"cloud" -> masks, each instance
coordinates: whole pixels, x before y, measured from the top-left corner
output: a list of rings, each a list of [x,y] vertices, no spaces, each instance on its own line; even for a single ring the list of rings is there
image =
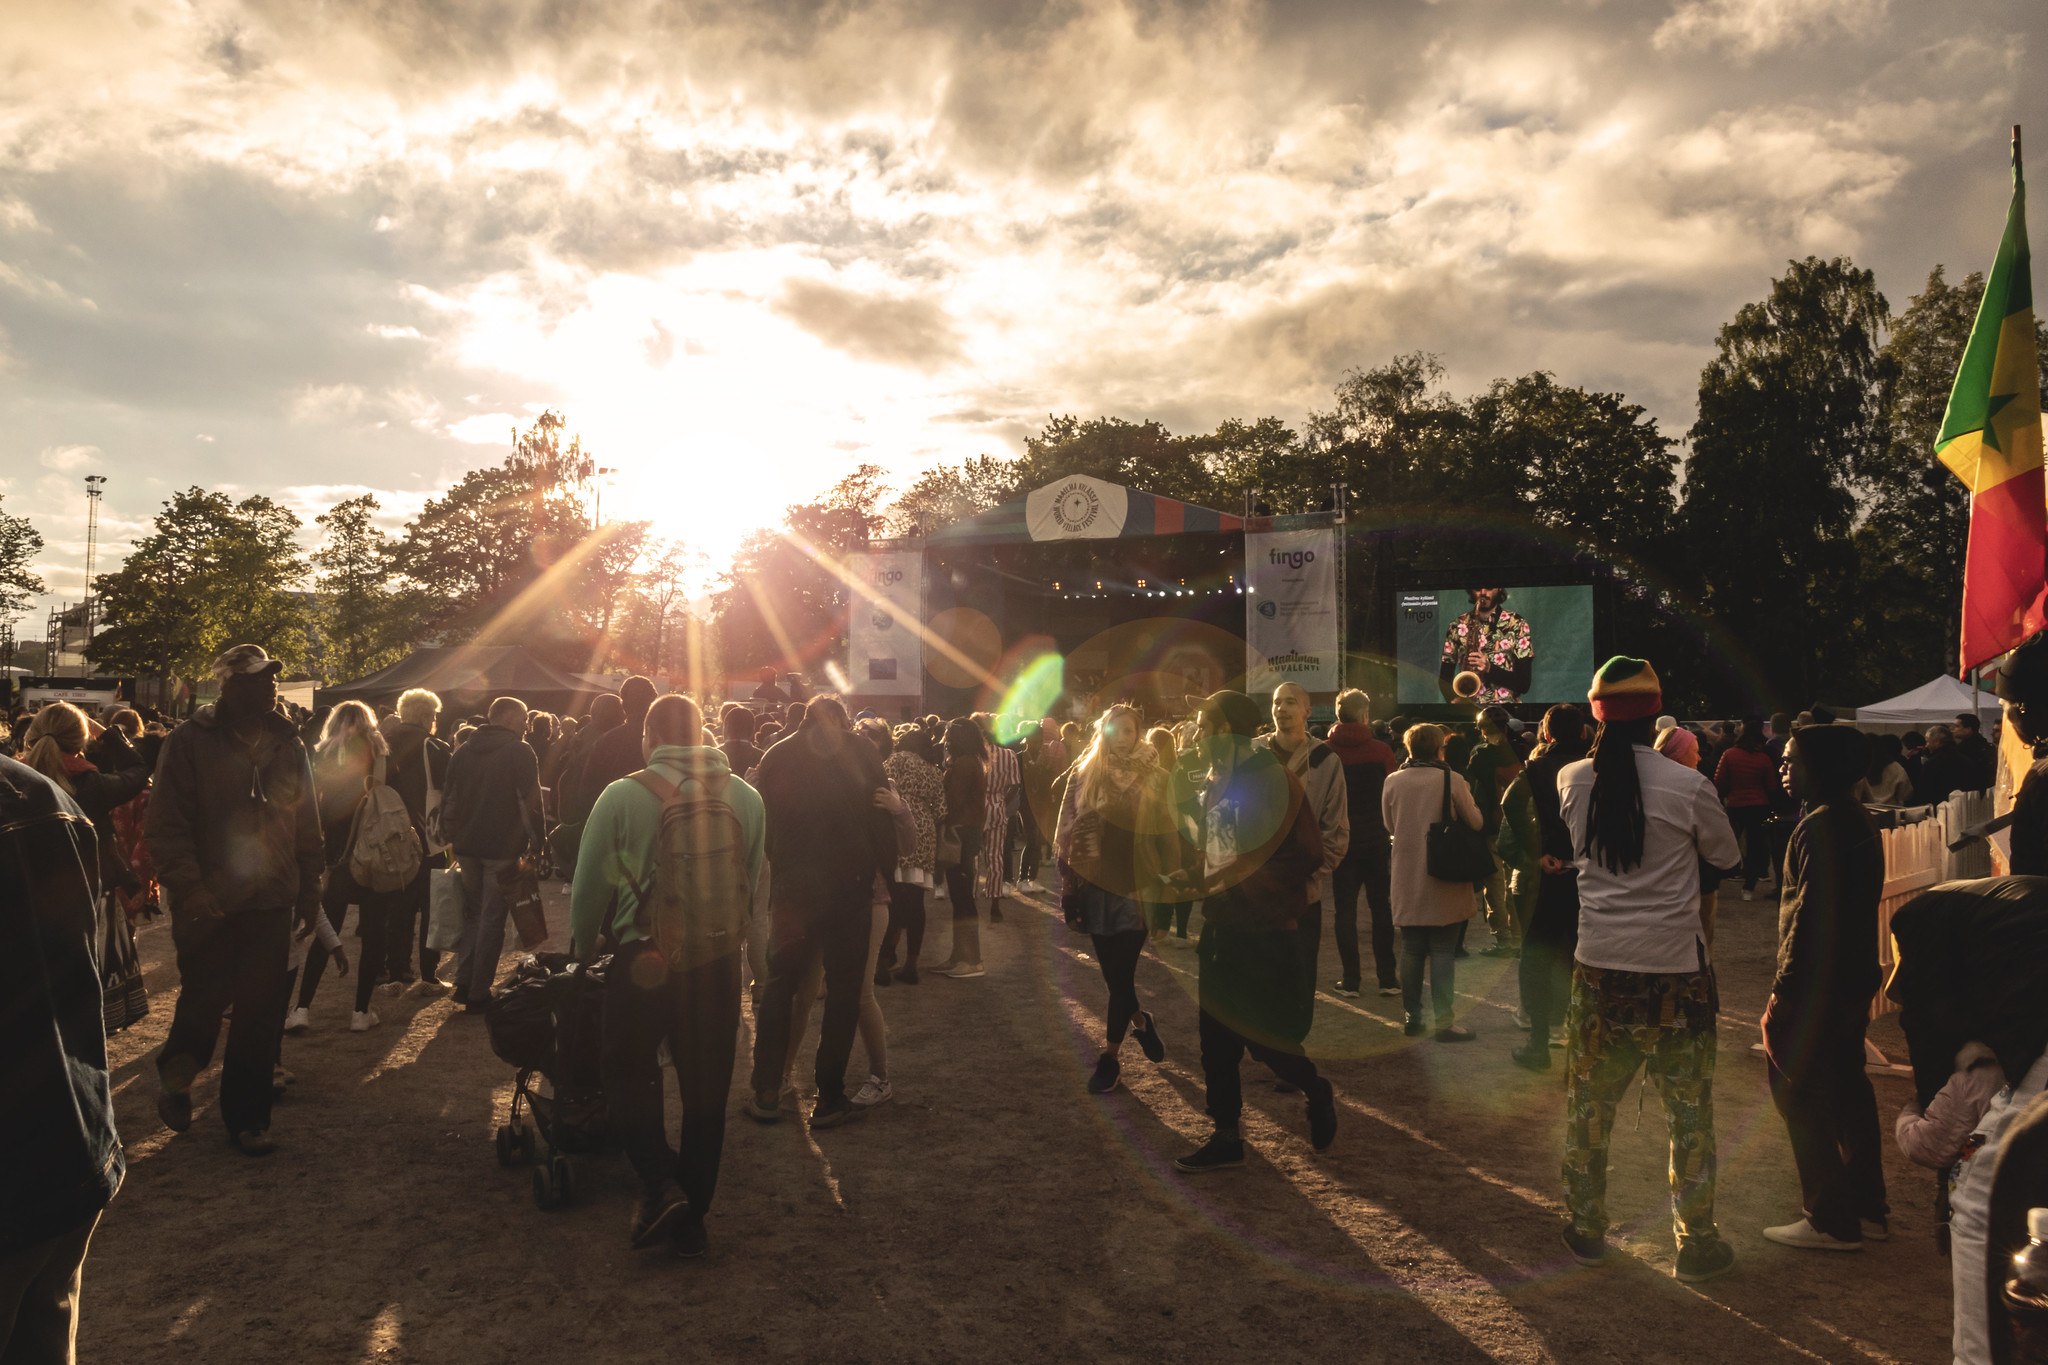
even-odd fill
[[[102,461],[103,454],[98,447],[90,445],[64,445],[43,448],[38,457],[39,463],[46,469],[63,473],[81,473]]]
[[[856,358],[928,372],[957,360],[961,354],[961,337],[943,308],[927,298],[866,295],[819,280],[791,280],[777,306],[779,312],[827,344]]]
[[[1685,0],[1654,32],[1652,43],[1661,50],[1679,50],[1691,47],[1722,47],[1752,55],[1834,34],[1864,35],[1875,31],[1886,17],[1889,0]]]

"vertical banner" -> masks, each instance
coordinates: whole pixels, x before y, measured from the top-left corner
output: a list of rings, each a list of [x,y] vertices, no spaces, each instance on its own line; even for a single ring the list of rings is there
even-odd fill
[[[855,583],[849,608],[847,673],[851,692],[857,696],[922,696],[922,640],[919,631],[923,612],[924,582],[921,550],[860,552],[849,556],[846,565]]]
[[[1312,692],[1332,693],[1342,686],[1337,529],[1328,527],[1310,530],[1246,533],[1246,600],[1247,690],[1255,694],[1269,692],[1281,682],[1293,681]]]

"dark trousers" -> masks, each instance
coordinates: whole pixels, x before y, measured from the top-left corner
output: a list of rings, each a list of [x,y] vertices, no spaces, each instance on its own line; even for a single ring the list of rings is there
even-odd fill
[[[1241,1060],[1247,1051],[1280,1078],[1314,1099],[1328,1096],[1329,1088],[1300,1049],[1312,1021],[1313,999],[1305,994],[1299,935],[1293,932],[1249,933],[1222,930],[1214,920],[1207,923],[1198,950],[1199,1039],[1206,1094],[1206,1109],[1220,1135],[1236,1136],[1242,1108]],[[1219,902],[1217,908],[1229,910],[1227,902]]]
[[[1826,1012],[1796,1010],[1774,1000],[1762,1023],[1771,1095],[1788,1131],[1801,1186],[1804,1212],[1814,1228],[1841,1241],[1861,1241],[1860,1219],[1882,1221],[1888,1217],[1877,1106],[1865,1065],[1864,1034],[1868,1006],[1860,1004],[1826,1018]]]
[[[1302,941],[1301,962],[1304,988],[1312,999],[1317,987],[1317,976],[1324,915],[1323,902],[1318,900],[1309,904],[1297,920],[1297,931]]]
[[[427,947],[426,941],[430,920],[430,873],[445,866],[445,853],[424,858],[414,878],[406,887],[395,893],[387,913],[385,974],[392,979],[403,980],[409,975],[415,950],[419,977],[424,980],[436,974],[441,954]]]
[[[323,909],[338,934],[350,903],[357,906],[357,932],[360,945],[354,1007],[357,1012],[366,1011],[387,957],[387,930],[397,904],[405,892],[375,893],[359,887],[343,866],[330,870],[329,884],[323,895]],[[330,950],[316,940],[308,949],[305,970],[299,986],[298,1005],[308,1007],[332,955]]]
[[[641,942],[620,949],[607,978],[604,1006],[603,1078],[610,1122],[643,1186],[662,1187],[673,1177],[689,1198],[691,1219],[701,1221],[711,1206],[719,1174],[740,1015],[742,980],[741,954],[733,952],[680,972],[671,972],[660,954]],[[666,1139],[663,1088],[656,1056],[665,1040],[676,1076],[682,1111],[678,1149],[672,1155]]]
[[[1759,881],[1768,874],[1771,861],[1771,841],[1767,825],[1770,814],[1768,806],[1730,807],[1727,812],[1732,829],[1742,847],[1742,877],[1745,890],[1753,890]]]
[[[1355,987],[1362,982],[1357,916],[1358,900],[1362,890],[1368,904],[1372,945],[1379,986],[1398,986],[1398,967],[1390,895],[1390,852],[1384,840],[1368,840],[1366,846],[1355,845],[1333,873],[1334,927],[1344,984]]]
[[[1402,926],[1400,930],[1401,947],[1400,978],[1404,1012],[1409,1022],[1427,1022],[1422,1013],[1422,994],[1425,966],[1428,974],[1434,1029],[1452,1028],[1455,1008],[1455,952],[1464,922],[1454,925]]]
[[[1521,957],[1518,964],[1520,990],[1523,1009],[1529,1020],[1529,1039],[1531,1047],[1546,1048],[1551,1030],[1562,1023],[1569,998],[1571,950],[1532,936],[1524,939]]]
[[[893,967],[899,938],[905,942],[906,964],[914,966],[919,962],[926,926],[925,888],[916,883],[892,883],[889,920],[878,955],[878,967],[885,969]]]
[[[822,962],[825,994],[816,1062],[816,1081],[819,1104],[830,1105],[844,1099],[846,1070],[857,1025],[871,930],[870,887],[859,882],[811,897],[801,908],[786,904],[771,909],[768,978],[757,1013],[751,1084],[757,1095],[777,1095],[791,1042],[791,1008],[795,990],[814,962]]]
[[[0,1257],[0,1361],[7,1365],[73,1365],[83,1267],[89,1243],[101,1215],[96,1213],[80,1227]]]
[[[1106,1038],[1109,1051],[1115,1052],[1125,1037],[1129,1024],[1141,1008],[1135,981],[1137,965],[1148,937],[1144,928],[1109,935],[1091,934],[1096,956],[1109,993],[1106,1014]]]
[[[1022,881],[1032,881],[1037,879],[1041,867],[1043,848],[1043,840],[1032,800],[1027,796],[1021,804],[1019,815],[1021,822],[1021,854],[1019,871]]]
[[[1247,1051],[1280,1079],[1314,1098],[1328,1089],[1312,1061],[1298,1051],[1288,1051],[1244,1036],[1204,1008],[1198,1014],[1198,1034],[1205,1085],[1205,1107],[1218,1133],[1236,1137],[1242,1110],[1241,1062]]]
[[[291,911],[281,908],[227,914],[200,942],[176,944],[181,987],[169,1032],[156,1063],[164,1090],[182,1094],[211,1062],[224,1014],[232,1007],[220,1089],[220,1109],[230,1133],[266,1130],[270,1124],[272,1068],[278,1053],[288,992],[287,972]]]

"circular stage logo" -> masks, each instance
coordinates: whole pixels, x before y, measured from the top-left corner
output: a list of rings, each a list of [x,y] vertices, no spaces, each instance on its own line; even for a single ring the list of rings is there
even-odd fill
[[[1101,500],[1099,494],[1086,483],[1076,480],[1060,490],[1054,501],[1053,519],[1063,534],[1079,534],[1092,525],[1101,513]]]

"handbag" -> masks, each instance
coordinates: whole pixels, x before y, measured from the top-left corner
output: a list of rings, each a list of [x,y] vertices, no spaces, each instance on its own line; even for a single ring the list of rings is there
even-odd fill
[[[132,1025],[147,1016],[149,1008],[142,970],[132,928],[125,913],[110,899],[106,920],[105,940],[102,964],[104,1030],[110,1035]]]
[[[512,898],[509,917],[515,929],[521,950],[529,952],[536,951],[547,942],[549,934],[544,911],[539,877],[526,860],[522,860],[508,870]]]
[[[429,921],[425,945],[431,951],[446,952],[455,950],[460,942],[464,913],[464,895],[459,870],[453,865],[431,870],[429,874]]]
[[[940,869],[961,865],[962,857],[961,843],[958,826],[948,825],[941,830],[937,842],[935,860]]]
[[[1484,882],[1494,870],[1494,859],[1481,830],[1472,828],[1456,818],[1451,797],[1451,774],[1445,768],[1441,819],[1429,826],[1426,838],[1426,867],[1429,877],[1443,881],[1468,884]]]

